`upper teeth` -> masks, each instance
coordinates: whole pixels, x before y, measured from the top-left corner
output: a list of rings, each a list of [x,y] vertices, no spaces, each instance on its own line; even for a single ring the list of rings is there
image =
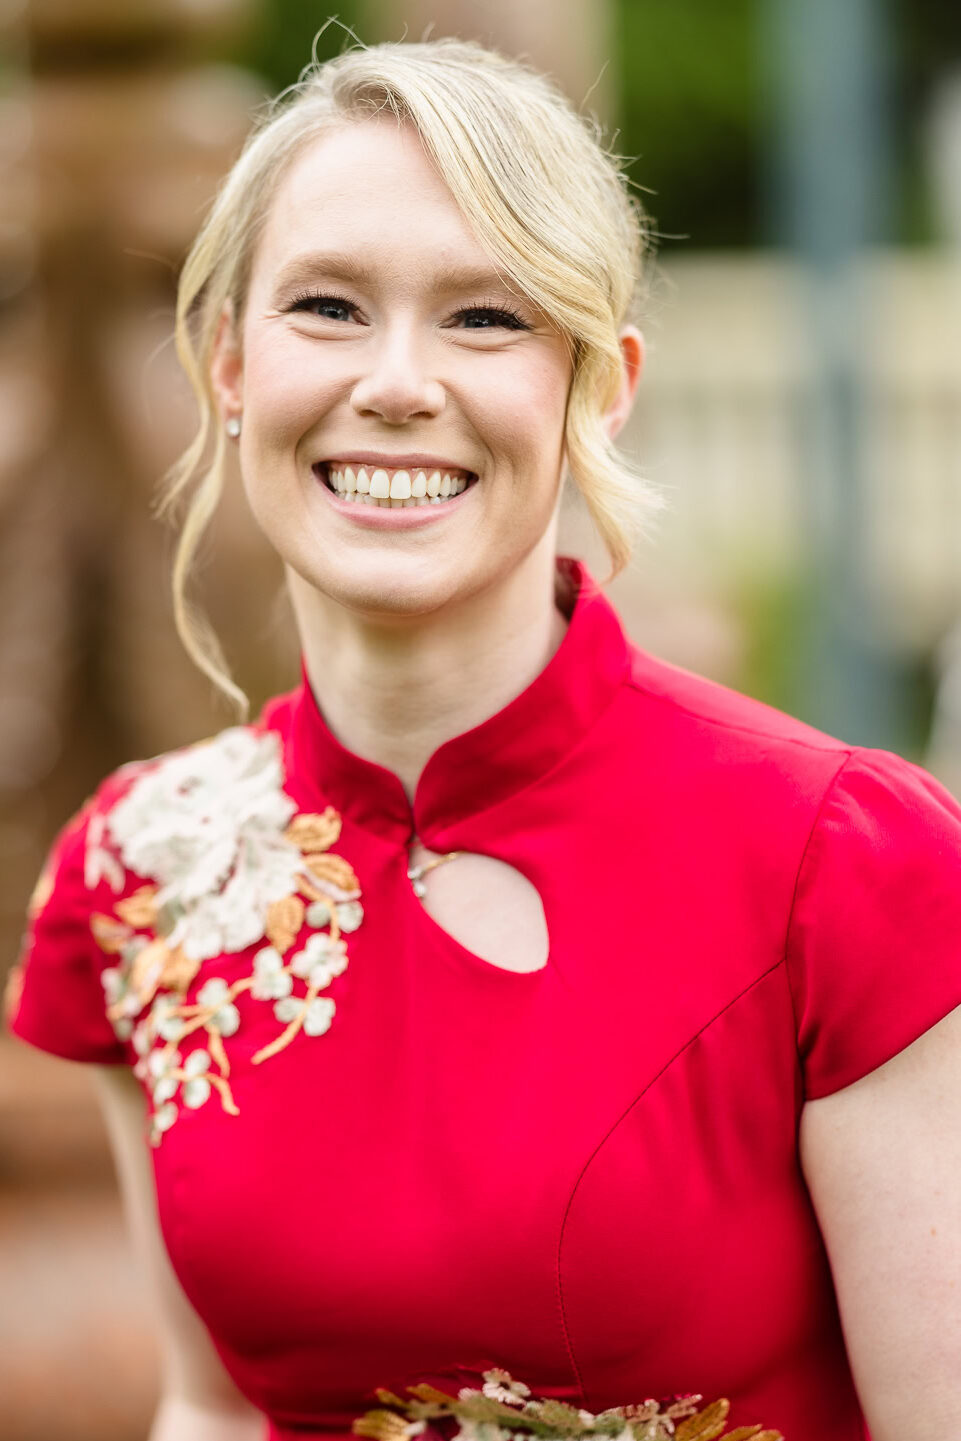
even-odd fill
[[[458,494],[467,488],[468,482],[464,475],[436,470],[429,473],[422,469],[413,470],[360,467],[335,468],[332,464],[328,469],[330,485],[345,499],[369,503],[419,505],[434,503]]]

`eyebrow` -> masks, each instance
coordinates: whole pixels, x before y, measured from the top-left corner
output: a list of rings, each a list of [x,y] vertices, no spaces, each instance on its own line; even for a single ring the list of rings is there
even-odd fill
[[[306,252],[295,256],[281,268],[274,285],[275,293],[314,281],[321,275],[361,286],[371,286],[377,271],[349,252],[329,251],[325,252]],[[435,289],[445,294],[499,287],[508,290],[512,295],[518,293],[505,276],[491,266],[470,266],[442,265],[435,274]]]

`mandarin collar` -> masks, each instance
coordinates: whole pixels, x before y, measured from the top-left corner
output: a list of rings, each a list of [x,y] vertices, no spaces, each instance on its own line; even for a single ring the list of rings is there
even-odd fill
[[[575,748],[609,705],[630,668],[629,645],[616,612],[581,561],[558,556],[557,564],[574,592],[573,608],[565,635],[550,661],[528,686],[509,703],[475,727],[448,740],[431,755],[419,779],[412,806],[398,777],[390,770],[347,749],[331,732],[313,695],[302,656],[300,685],[292,694],[285,760],[289,787],[302,805],[333,805],[346,819],[404,845],[416,836],[430,848],[433,839],[443,848],[456,826],[535,782]]]

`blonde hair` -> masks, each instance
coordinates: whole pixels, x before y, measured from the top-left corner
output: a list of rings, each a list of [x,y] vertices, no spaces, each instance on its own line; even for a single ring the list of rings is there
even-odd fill
[[[196,396],[201,417],[196,438],[169,471],[158,509],[167,516],[193,485],[173,564],[174,617],[184,646],[198,667],[246,714],[246,696],[231,680],[211,624],[187,601],[186,588],[192,560],[222,493],[226,444],[212,389],[210,366],[220,315],[228,305],[239,325],[253,257],[278,182],[303,147],[333,127],[387,113],[413,127],[475,234],[508,279],[556,324],[570,347],[573,372],[567,407],[565,439],[569,469],[611,559],[610,580],[628,561],[633,543],[663,500],[613,447],[600,418],[616,394],[622,366],[617,332],[634,315],[649,236],[643,211],[631,193],[618,158],[604,149],[598,123],[581,115],[549,77],[472,41],[440,40],[352,47],[332,60],[307,67],[298,82],[268,104],[221,188],[180,273],[175,335],[178,355]]]

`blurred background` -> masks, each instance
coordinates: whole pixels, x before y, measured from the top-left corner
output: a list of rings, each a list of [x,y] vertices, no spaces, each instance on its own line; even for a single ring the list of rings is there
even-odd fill
[[[344,0],[316,47],[321,59],[342,49],[350,26],[364,42],[459,33],[532,58],[609,127],[660,237],[643,307],[649,355],[639,404],[624,440],[670,505],[611,593],[636,641],[662,656],[762,698],[853,742],[889,747],[925,764],[961,793],[961,8],[930,0],[398,0]],[[5,966],[15,958],[26,900],[54,832],[114,765],[208,735],[232,719],[183,656],[172,626],[167,577],[173,539],[150,515],[157,480],[192,435],[193,411],[170,346],[176,269],[261,100],[296,78],[329,11],[307,0],[0,0],[0,926]],[[149,1315],[120,1215],[108,1154],[83,1068],[47,1057],[0,1038],[0,1431],[7,1441],[126,1441],[146,1437],[156,1395],[156,1355]],[[277,568],[233,485],[205,550],[200,588],[239,680],[255,703],[297,682],[297,650]],[[580,506],[566,511],[563,547],[606,569]]]

